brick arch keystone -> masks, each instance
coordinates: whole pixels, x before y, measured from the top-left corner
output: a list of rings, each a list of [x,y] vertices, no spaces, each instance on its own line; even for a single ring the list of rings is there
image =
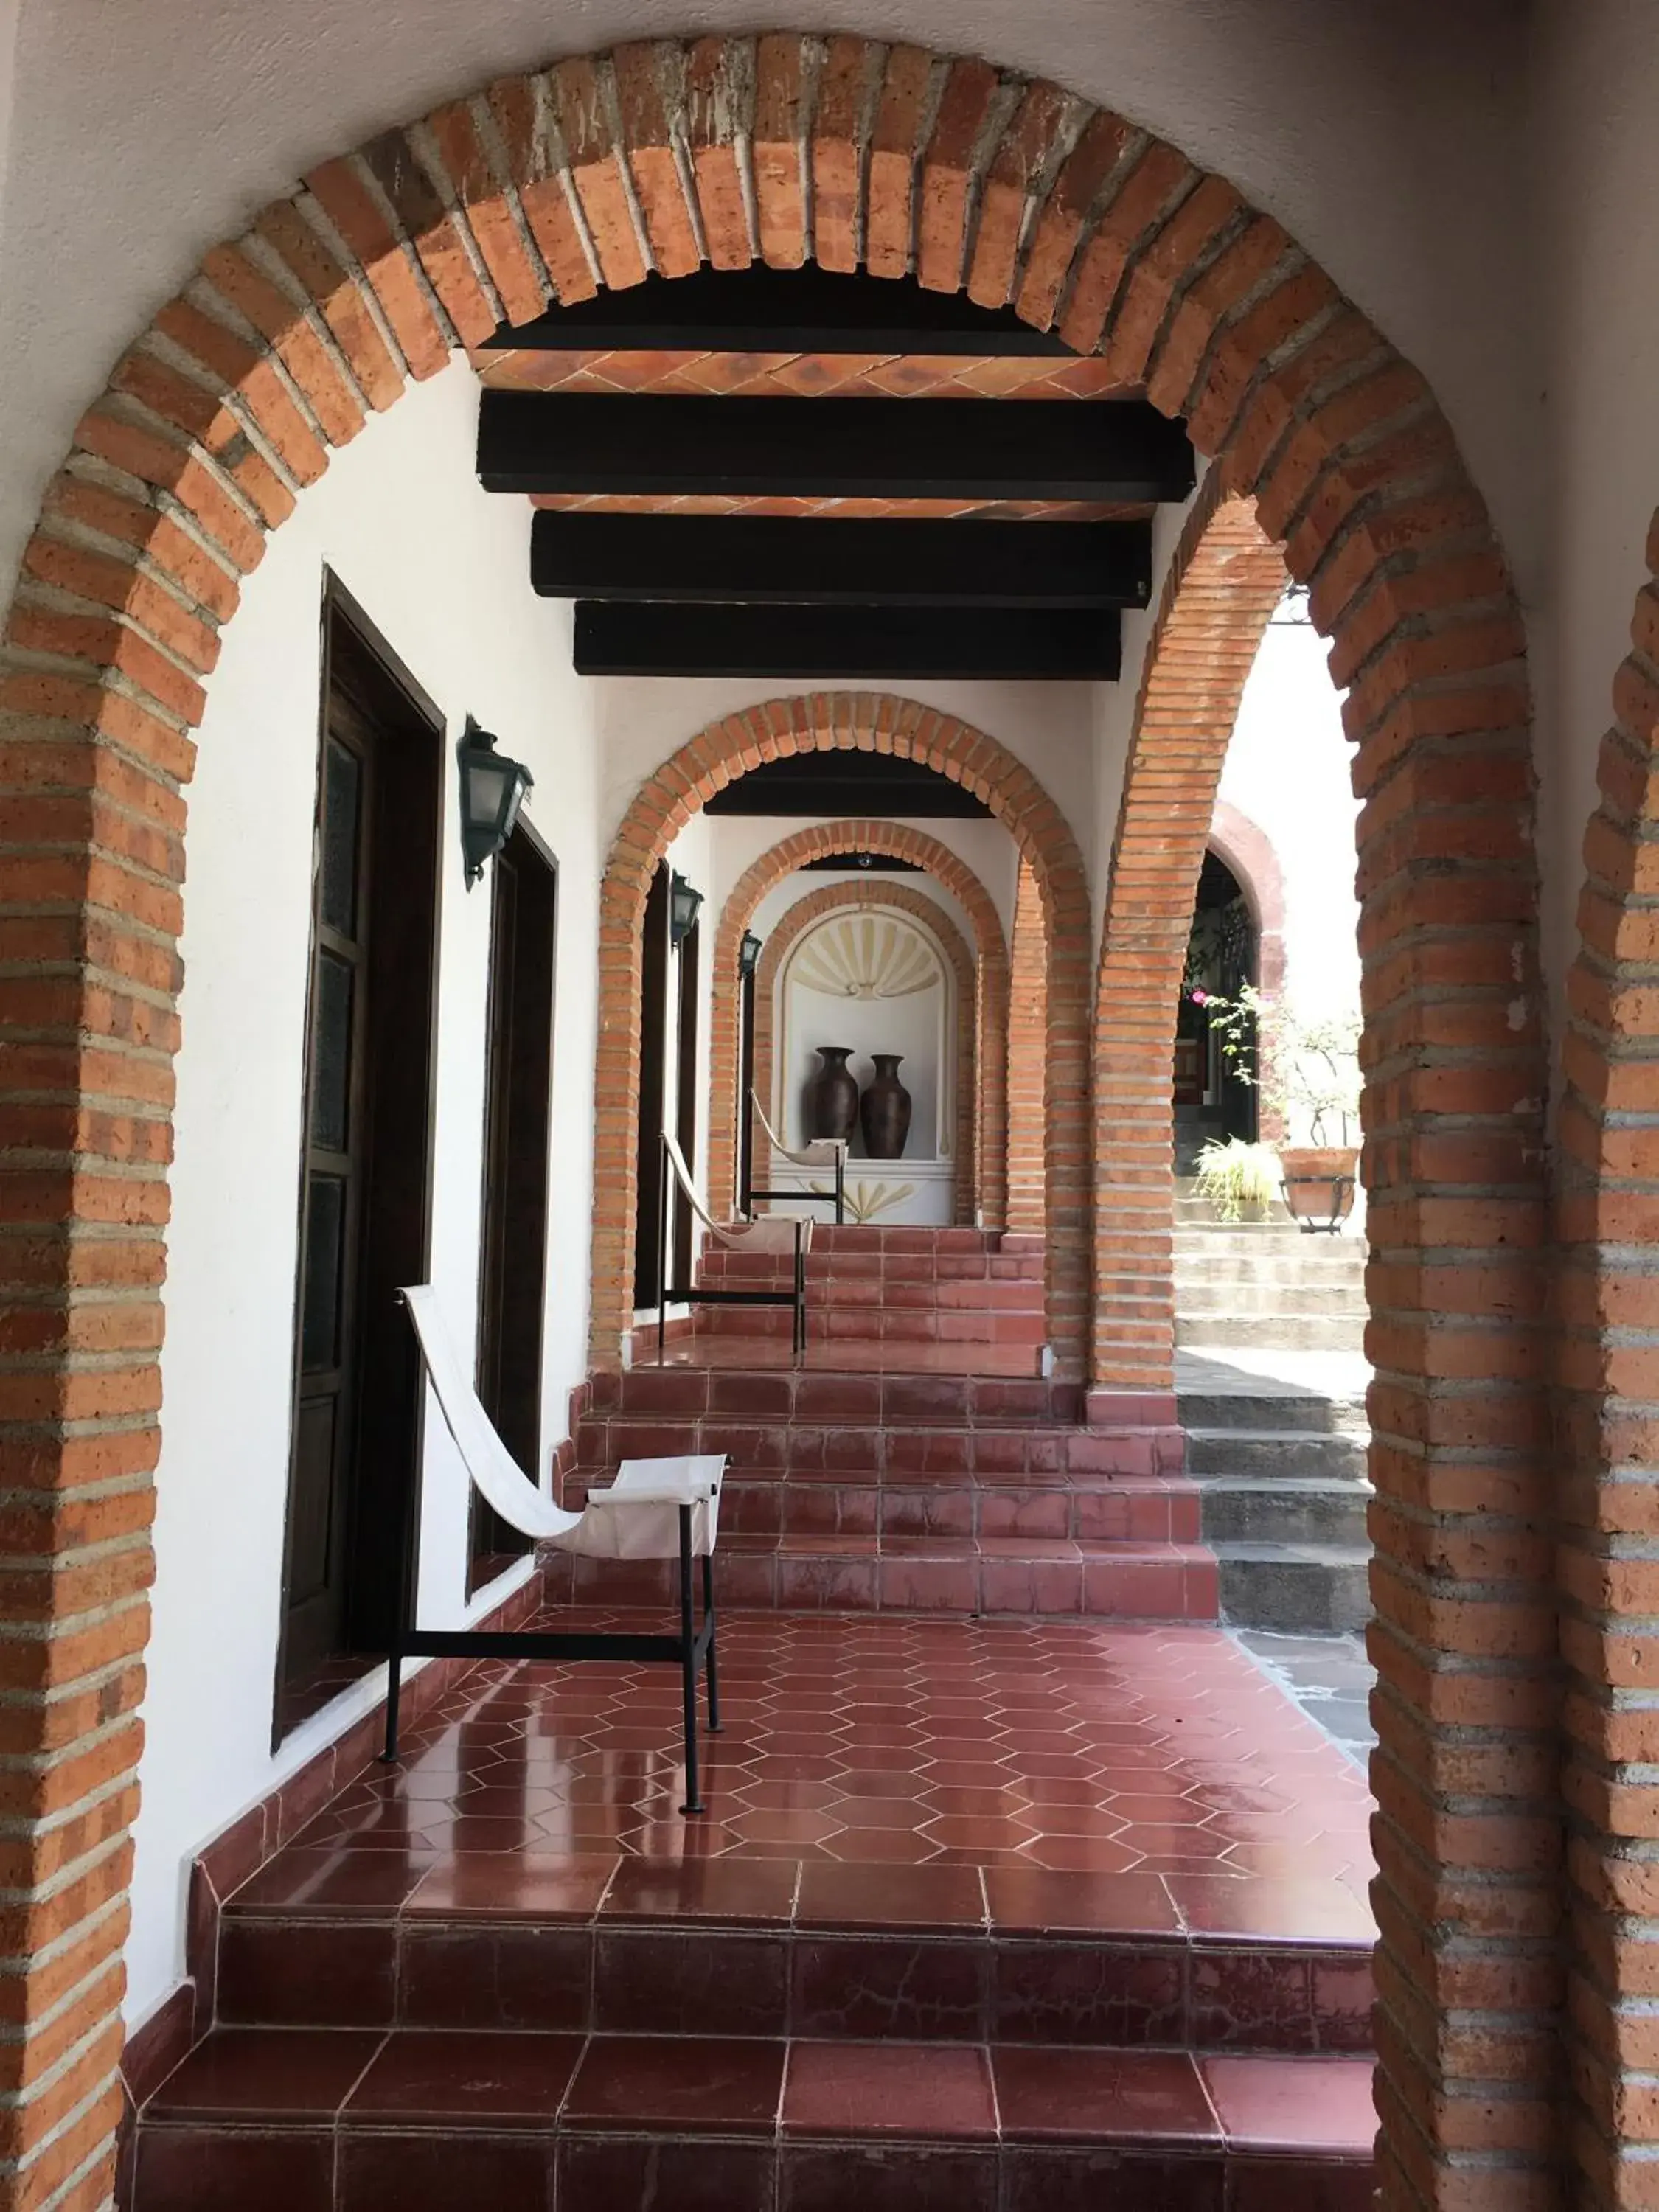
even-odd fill
[[[1498,1768],[1538,1759],[1539,1571],[1525,1547],[1480,1553],[1469,1516],[1509,1529],[1534,1510],[1541,1445],[1533,1324],[1542,1224],[1528,690],[1521,623],[1483,504],[1426,383],[1272,218],[1134,121],[976,59],[794,32],[637,43],[495,81],[324,163],[205,258],[123,356],[46,490],[5,624],[0,730],[7,866],[0,896],[0,1188],[8,1297],[21,1314],[0,1346],[0,1474],[15,1496],[0,1640],[12,1652],[10,1741],[28,1768],[11,1835],[13,2027],[0,2056],[9,2191],[29,2201],[104,2191],[118,2105],[120,1942],[139,1729],[114,1726],[142,1695],[177,993],[185,787],[220,634],[270,532],[372,413],[497,325],[644,276],[763,263],[903,274],[1055,330],[1176,416],[1284,553],[1333,647],[1364,806],[1360,825],[1378,1512],[1384,1936],[1379,2036],[1383,2203],[1515,2203],[1549,2164],[1550,1993],[1513,1958],[1549,1889]],[[1091,1198],[1086,975],[1066,978],[1068,1139],[1049,1164],[1063,1188],[1058,1328],[1083,1332]],[[615,1036],[631,1015],[631,882],[605,887],[599,1147],[616,1149],[635,1109]],[[1144,1113],[1130,1051],[1101,1037],[1103,1118]],[[715,750],[655,793],[648,843],[690,793],[737,766]],[[58,1972],[33,1957],[48,1934],[88,1991],[66,2033]],[[1114,1196],[1124,1164],[1109,1153],[1098,1184],[1109,1237],[1141,1233]],[[1108,932],[1125,1045],[1153,1003],[1129,989]],[[1003,794],[1048,835],[1064,828],[1030,779]],[[1468,1729],[1490,1729],[1488,1780],[1457,1763]],[[956,771],[977,781],[988,741],[969,737]],[[595,1242],[614,1273],[622,1233],[611,1219]],[[1474,1996],[1464,1960],[1495,1962]]]
[[[1045,1304],[1059,1371],[1080,1377],[1086,1356],[1086,1288],[1088,1267],[1088,1012],[1090,905],[1086,874],[1073,832],[1036,779],[994,737],[922,704],[884,694],[817,693],[772,701],[708,725],[642,784],[615,839],[600,890],[601,1021],[599,1026],[590,1354],[596,1366],[615,1365],[630,1317],[641,999],[641,931],[651,874],[678,830],[718,789],[764,761],[811,750],[862,749],[916,761],[971,790],[1002,823],[1032,868],[1042,900],[1050,957],[1046,1069]],[[723,1099],[734,1097],[737,1077],[737,945],[761,895],[809,858],[838,851],[896,849],[920,860],[924,842],[898,825],[849,820],[805,828],[754,862],[726,901],[716,940],[711,1079]],[[971,914],[989,899],[965,866],[939,846],[935,870]],[[718,1157],[711,1151],[710,1190],[730,1191],[735,1170],[730,1120]]]
[[[976,874],[942,841],[917,829],[890,822],[844,820],[811,825],[786,837],[753,860],[727,896],[715,935],[711,996],[709,1189],[721,1203],[735,1197],[740,1002],[737,963],[741,940],[766,894],[813,860],[863,852],[912,861],[951,892],[969,918],[975,949],[975,1061],[977,1077],[974,1182],[985,1227],[1001,1228],[1006,1207],[1006,1075],[999,1042],[1006,1032],[1009,997],[1007,949],[997,907]]]
[[[756,971],[754,1087],[761,1098],[770,1099],[775,1041],[775,1000],[779,975],[787,957],[806,933],[837,912],[887,909],[917,921],[936,941],[956,983],[952,1054],[955,1112],[953,1220],[966,1226],[974,1224],[976,1196],[976,960],[956,925],[938,901],[888,877],[828,885],[806,894],[789,907],[769,932]]]

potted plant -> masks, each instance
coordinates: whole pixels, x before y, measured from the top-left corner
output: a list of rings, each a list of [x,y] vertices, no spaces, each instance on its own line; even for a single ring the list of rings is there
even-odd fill
[[[1355,1141],[1359,1102],[1358,1020],[1338,1016],[1300,1017],[1279,1000],[1247,984],[1231,1000],[1207,994],[1204,1008],[1239,1079],[1258,1087],[1265,1105],[1282,1121],[1289,1140],[1278,1144],[1285,1205],[1304,1229],[1335,1231],[1353,1207],[1359,1148]],[[1254,1042],[1255,1066],[1249,1064]]]
[[[1210,1202],[1224,1222],[1241,1221],[1248,1206],[1261,1218],[1280,1193],[1281,1166],[1273,1146],[1231,1138],[1210,1140],[1200,1152],[1194,1166],[1197,1194]]]

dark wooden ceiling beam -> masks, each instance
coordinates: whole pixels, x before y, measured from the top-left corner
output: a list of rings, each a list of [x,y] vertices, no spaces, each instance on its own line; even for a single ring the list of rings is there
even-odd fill
[[[744,606],[724,604],[577,602],[573,657],[577,672],[591,676],[734,677],[756,679],[1114,681],[1121,670],[1120,617],[1115,610],[1009,607]]]
[[[479,479],[489,491],[576,495],[899,498],[1084,501],[1137,505],[1186,499],[1194,483],[1194,453],[1182,428],[1142,401],[724,398],[483,390],[477,453]]]
[[[653,275],[634,288],[602,290],[592,300],[554,308],[523,326],[502,325],[486,344],[485,350],[583,351],[665,351],[1067,357],[1072,350],[1054,333],[1023,323],[1010,307],[988,311],[962,294],[927,291],[913,276],[895,280],[808,268],[789,271],[757,267],[736,272],[705,269],[672,282]]]
[[[729,602],[763,605],[1141,608],[1149,601],[1152,527],[1145,522],[1107,523],[804,520],[758,517],[687,516],[541,510],[533,516],[531,562],[532,587],[542,596],[593,600]]]

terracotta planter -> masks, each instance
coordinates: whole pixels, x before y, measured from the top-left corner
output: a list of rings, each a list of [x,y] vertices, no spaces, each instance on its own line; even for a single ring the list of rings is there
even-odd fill
[[[807,1133],[810,1139],[851,1139],[858,1119],[859,1095],[857,1082],[846,1064],[853,1048],[822,1047],[816,1048],[823,1066],[809,1086],[806,1104]]]
[[[896,1073],[902,1054],[879,1053],[872,1054],[875,1074],[860,1101],[860,1115],[866,1152],[870,1159],[890,1160],[902,1158],[912,1117],[912,1098]]]
[[[1333,1231],[1352,1211],[1359,1151],[1354,1147],[1279,1147],[1279,1155],[1285,1206],[1304,1229]]]

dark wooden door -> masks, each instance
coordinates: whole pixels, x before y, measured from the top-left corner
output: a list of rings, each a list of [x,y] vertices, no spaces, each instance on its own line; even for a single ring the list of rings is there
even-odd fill
[[[755,1121],[752,1097],[755,1072],[755,1044],[757,975],[753,969],[740,975],[740,1065],[736,1118],[739,1143],[738,1194],[741,1206],[746,1206],[756,1176],[754,1158]],[[769,1182],[770,1158],[761,1181]]]
[[[479,1396],[511,1454],[532,1480],[539,1480],[556,919],[556,876],[554,862],[522,822],[495,863],[477,1385]],[[473,1493],[471,1577],[475,1585],[529,1547],[526,1540]]]
[[[325,613],[325,682],[313,871],[313,949],[306,1075],[294,1420],[285,1551],[282,1683],[292,1686],[342,1654],[383,1650],[399,1578],[396,1531],[414,1483],[419,1390],[410,1332],[395,1291],[427,1274],[431,1117],[431,1047],[441,760],[441,726],[426,702],[400,684],[382,648],[340,592],[331,592]]]
[[[659,1299],[660,1136],[664,1127],[670,918],[670,871],[659,862],[649,888],[643,921],[641,1058],[636,1176],[635,1268],[635,1304],[637,1309],[655,1307]]]
[[[695,923],[678,949],[676,1108],[675,1133],[683,1158],[694,1176],[696,1170],[697,1103],[697,1026],[699,996],[700,929]],[[687,1200],[676,1186],[672,1281],[682,1289],[690,1285],[698,1226]]]

